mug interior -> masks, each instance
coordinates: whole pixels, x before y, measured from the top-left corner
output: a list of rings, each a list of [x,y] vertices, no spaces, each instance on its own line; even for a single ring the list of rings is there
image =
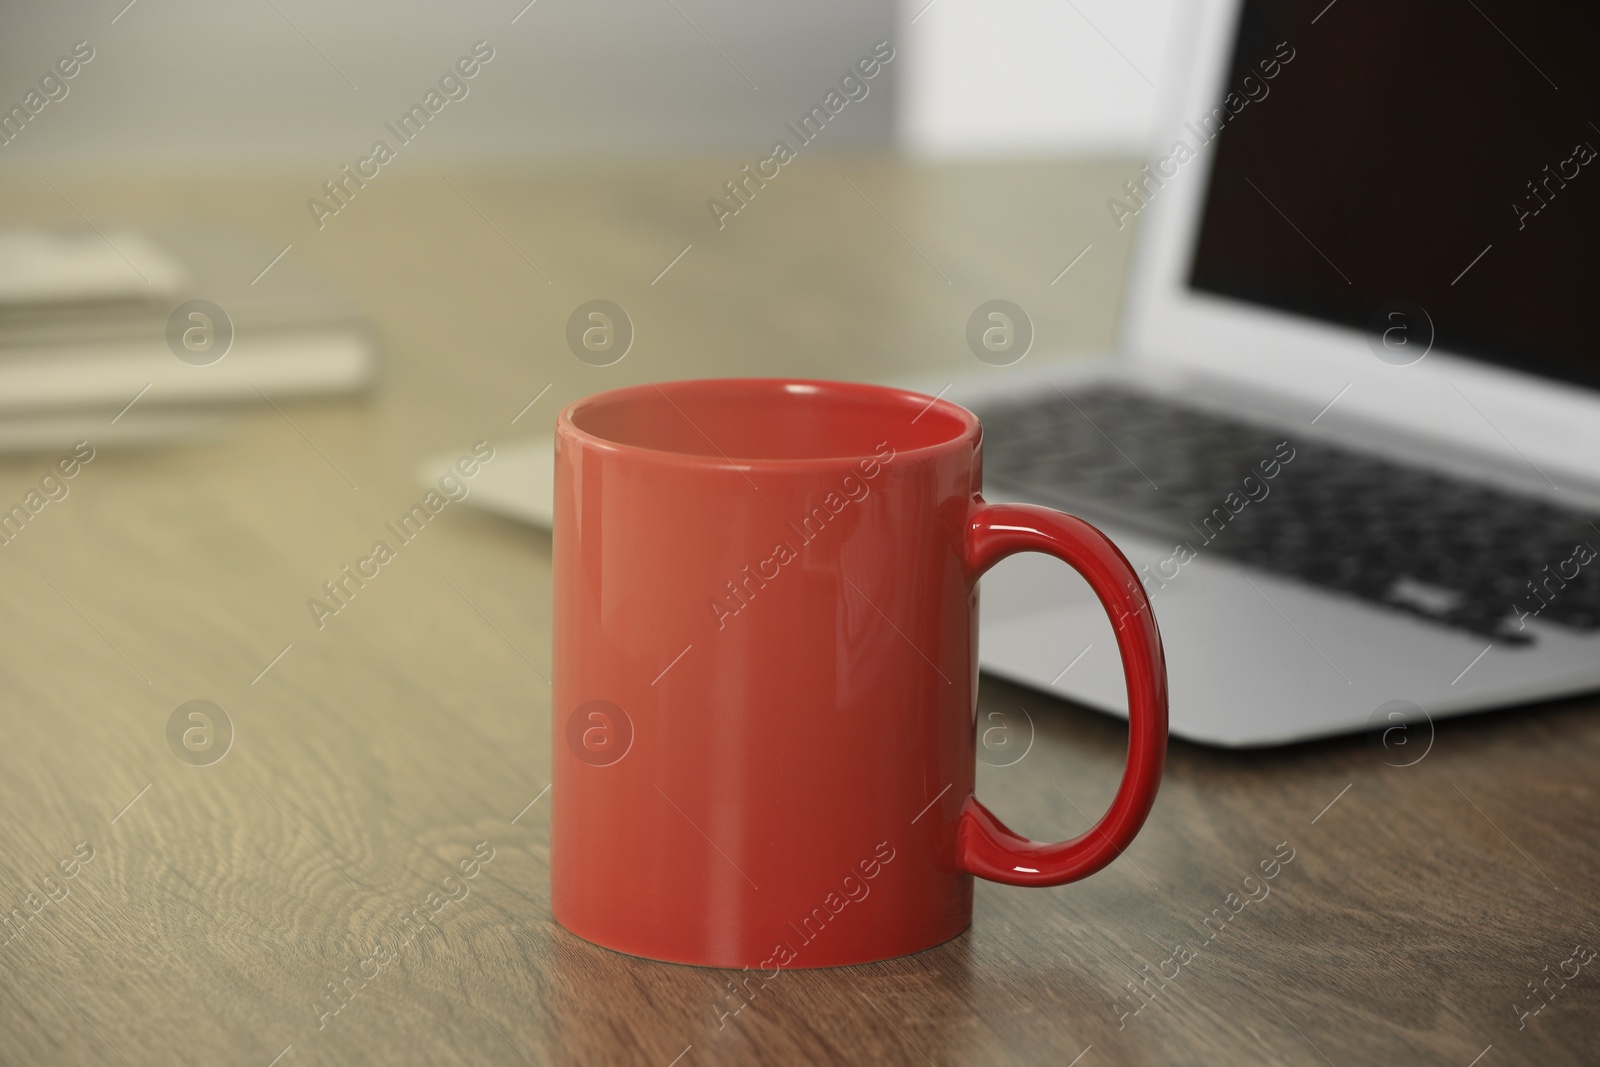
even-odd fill
[[[721,379],[673,382],[625,388],[587,398],[571,406],[565,415],[576,430],[614,445],[701,458],[743,462],[845,459],[871,455],[887,439],[900,453],[947,444],[977,433],[977,417],[956,405],[911,392],[868,384],[774,379]]]

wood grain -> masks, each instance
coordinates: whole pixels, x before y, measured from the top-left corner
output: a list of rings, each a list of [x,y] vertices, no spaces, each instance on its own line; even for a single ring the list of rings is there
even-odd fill
[[[451,505],[320,630],[304,602],[421,495],[414,466],[433,452],[545,433],[561,404],[602,387],[687,374],[940,375],[974,369],[961,330],[976,303],[999,295],[1031,310],[1041,353],[1103,349],[1113,336],[1129,238],[1107,224],[1103,202],[1132,168],[1118,163],[917,169],[876,159],[806,158],[718,233],[702,206],[737,164],[709,161],[563,172],[387,172],[320,233],[303,212],[320,179],[307,172],[241,177],[51,175],[96,223],[194,219],[241,225],[335,277],[370,307],[387,343],[387,375],[372,398],[250,410],[227,437],[201,446],[101,452],[1,554],[0,904],[13,912],[0,953],[0,1063],[118,1064],[613,1063],[1136,1064],[1590,1063],[1600,1060],[1600,968],[1586,967],[1520,1027],[1515,1007],[1581,945],[1596,946],[1598,720],[1593,699],[1441,723],[1424,760],[1399,769],[1361,738],[1248,754],[1176,744],[1151,823],[1121,861],[1082,884],[1044,891],[978,884],[973,928],[942,948],[875,966],[783,973],[747,1001],[730,999],[728,973],[642,962],[579,942],[551,922],[547,898],[550,548],[547,535]],[[1121,724],[1040,694],[986,679],[979,702],[1037,735],[1014,767],[980,767],[980,794],[1020,830],[1051,839],[1079,832],[1112,795],[1126,744]],[[572,307],[598,295],[627,307],[639,331],[634,352],[614,368],[589,368],[566,351],[561,333]],[[174,709],[193,698],[215,701],[237,731],[227,756],[208,766],[185,765],[164,734]],[[0,185],[4,221],[76,223],[77,215],[38,177],[13,174]],[[0,459],[0,501],[18,499],[54,456]],[[1181,942],[1193,957],[1147,1001],[1127,986],[1163,966]],[[1265,883],[1259,866],[1283,843],[1294,855]],[[1249,877],[1271,892],[1233,910]],[[460,862],[493,851],[466,881]]]

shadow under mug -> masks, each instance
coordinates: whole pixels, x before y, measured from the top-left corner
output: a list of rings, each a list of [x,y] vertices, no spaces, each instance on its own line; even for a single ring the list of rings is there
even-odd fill
[[[973,875],[1020,886],[1056,886],[1095,873],[1126,848],[1149,814],[1165,765],[1168,688],[1160,637],[1141,583],[1124,556],[1087,522],[1042,507],[985,503],[981,497],[981,428],[975,415],[949,402],[873,385],[771,379],[679,381],[620,389],[580,400],[559,415],[555,470],[552,881],[553,916],[572,933],[603,946],[655,960],[766,971],[875,961],[931,948],[970,925]],[[1038,843],[1011,832],[975,798],[978,578],[1001,558],[1026,550],[1051,554],[1081,572],[1111,615],[1127,681],[1131,726],[1127,770],[1107,813],[1086,834],[1062,843]]]

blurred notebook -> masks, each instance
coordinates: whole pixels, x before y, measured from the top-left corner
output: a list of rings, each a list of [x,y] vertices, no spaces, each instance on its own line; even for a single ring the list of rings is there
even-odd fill
[[[120,436],[141,439],[211,424],[218,405],[358,390],[372,382],[377,358],[368,323],[352,300],[286,254],[251,237],[224,230],[189,228],[139,231],[54,231],[41,229],[0,231],[0,449],[44,445],[77,424],[99,427],[99,440]],[[205,300],[222,312],[203,308],[200,319],[181,309],[192,300]]]
[[[553,527],[555,448],[553,434],[548,437],[521,440],[497,445],[494,463],[485,465],[470,485],[470,494],[466,499],[475,506],[503,516],[546,529]],[[442,473],[448,472],[461,453],[457,451],[432,456],[419,466],[416,472],[420,485],[432,485]]]

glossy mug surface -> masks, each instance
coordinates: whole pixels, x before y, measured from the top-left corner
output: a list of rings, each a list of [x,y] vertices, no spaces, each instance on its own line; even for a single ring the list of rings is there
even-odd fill
[[[552,900],[555,919],[581,938],[634,955],[689,964],[775,969],[860,963],[912,953],[953,938],[970,924],[973,875],[1016,885],[1057,885],[1095,873],[1128,845],[1153,805],[1167,750],[1167,688],[1160,638],[1140,582],[1119,550],[1082,520],[1039,507],[985,503],[981,497],[981,427],[973,414],[948,402],[883,387],[828,382],[752,379],[676,382],[619,389],[574,403],[559,415],[556,458]],[[1093,829],[1066,843],[1037,843],[1013,833],[975,799],[978,578],[997,560],[1022,550],[1053,554],[1082,573],[1106,606],[1116,630],[1131,703],[1129,765],[1109,810]]]

